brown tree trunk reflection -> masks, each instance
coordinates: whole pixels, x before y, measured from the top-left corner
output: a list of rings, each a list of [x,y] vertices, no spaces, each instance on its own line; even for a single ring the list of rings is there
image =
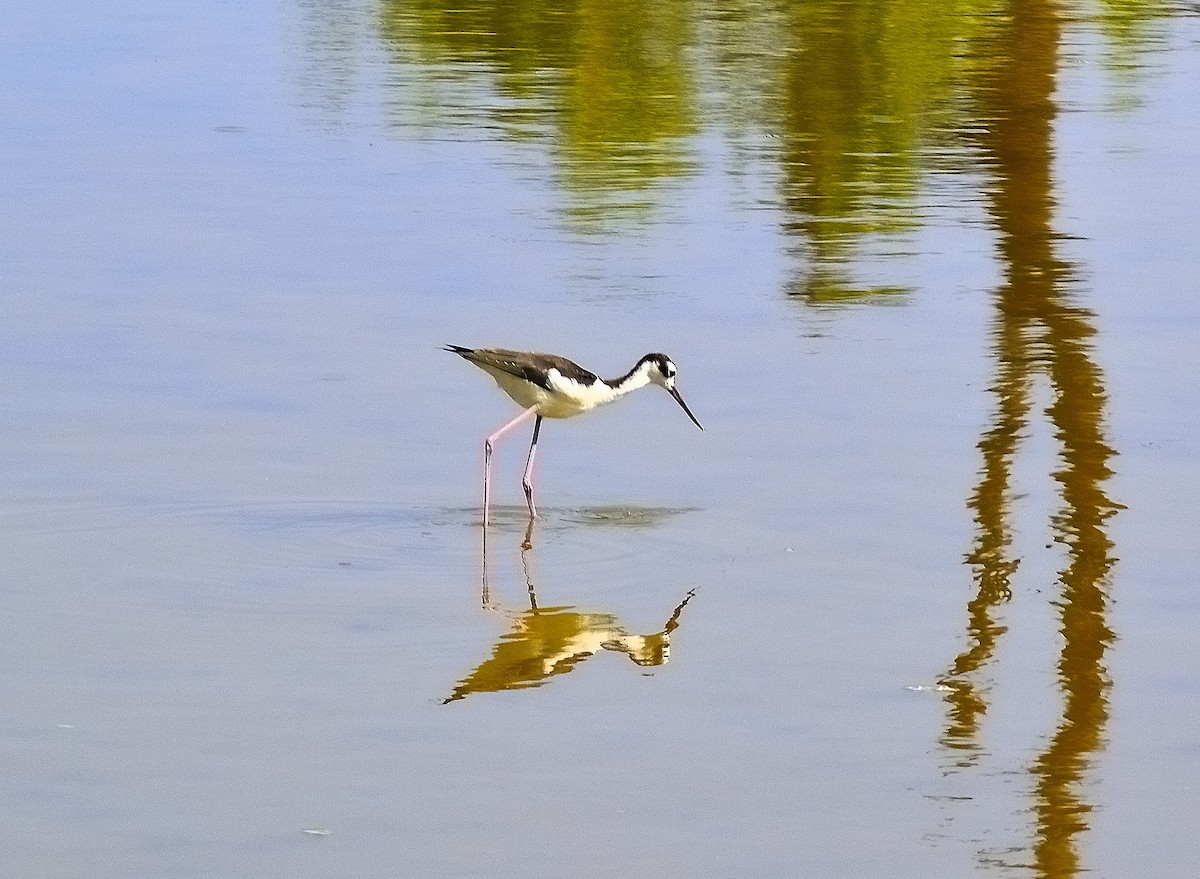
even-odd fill
[[[1102,374],[1092,358],[1093,314],[1072,300],[1073,270],[1056,256],[1053,183],[1054,93],[1062,22],[1050,0],[1013,0],[980,54],[985,61],[976,88],[982,124],[977,142],[990,175],[986,207],[996,228],[1005,278],[995,295],[996,315],[992,338],[996,363],[994,423],[978,444],[983,458],[981,479],[969,502],[976,522],[976,544],[967,557],[978,587],[968,606],[968,646],[954,661],[947,677],[949,720],[941,742],[956,753],[959,767],[979,762],[977,738],[988,697],[976,678],[992,659],[1005,628],[994,619],[998,606],[1011,598],[1011,579],[1018,563],[1012,552],[1009,527],[1012,460],[1030,417],[1030,384],[1037,373],[1048,377],[1055,398],[1047,413],[1054,427],[1062,464],[1053,476],[1060,486],[1062,506],[1052,523],[1055,540],[1066,548],[1068,562],[1058,579],[1061,646],[1057,669],[1063,702],[1061,719],[1047,746],[1031,764],[1036,825],[1032,864],[1039,877],[1072,877],[1082,872],[1077,842],[1092,807],[1082,795],[1081,783],[1102,742],[1108,716],[1105,653],[1114,636],[1106,625],[1108,574],[1115,560],[1104,522],[1116,508],[1103,489],[1113,451],[1103,440],[1103,417],[1106,400]]]

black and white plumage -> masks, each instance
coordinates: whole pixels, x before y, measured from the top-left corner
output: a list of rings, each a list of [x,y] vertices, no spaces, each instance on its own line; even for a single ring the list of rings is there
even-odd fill
[[[484,523],[487,519],[490,478],[490,458],[494,442],[504,433],[531,415],[537,415],[533,437],[523,483],[531,516],[537,514],[532,499],[532,467],[542,418],[570,418],[610,402],[649,384],[655,384],[667,390],[697,427],[704,429],[686,404],[675,385],[677,368],[669,357],[660,353],[645,354],[626,375],[616,379],[603,379],[568,359],[556,355],[497,349],[477,349],[447,344],[445,350],[457,354],[487,372],[505,393],[522,407],[523,412],[487,439],[485,446]]]

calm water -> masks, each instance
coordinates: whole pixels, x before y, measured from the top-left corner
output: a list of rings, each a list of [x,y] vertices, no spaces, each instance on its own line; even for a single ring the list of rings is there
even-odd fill
[[[1200,16],[1194,4],[1143,0],[1073,3],[726,2],[216,2],[189,7],[131,0],[116,4],[8,4],[0,13],[0,389],[0,700],[1,875],[37,877],[586,877],[638,872],[677,877],[1192,876],[1200,859],[1196,546],[1200,221]],[[555,351],[612,376],[649,350],[671,353],[704,434],[655,388],[585,420],[546,423],[538,449],[540,522],[527,534],[520,482],[528,431],[501,445],[494,487],[501,506],[482,559],[479,523],[482,437],[516,413],[485,375],[438,348],[446,342]]]

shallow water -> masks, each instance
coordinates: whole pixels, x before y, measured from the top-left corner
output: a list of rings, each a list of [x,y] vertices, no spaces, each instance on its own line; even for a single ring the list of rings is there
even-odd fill
[[[1003,5],[634,2],[625,4],[217,3],[185,11],[145,2],[3,9],[0,102],[10,123],[0,141],[0,401],[0,590],[3,876],[586,876],[646,870],[665,876],[1188,876],[1200,858],[1193,828],[1200,805],[1194,520],[1197,305],[1200,19],[1189,4]],[[485,560],[480,528],[481,441],[514,412],[486,375],[438,348],[446,343],[554,351],[616,376],[645,351],[668,351],[703,433],[653,387],[588,418],[544,424],[537,461],[539,520],[529,532],[520,482],[527,433],[500,445]]]

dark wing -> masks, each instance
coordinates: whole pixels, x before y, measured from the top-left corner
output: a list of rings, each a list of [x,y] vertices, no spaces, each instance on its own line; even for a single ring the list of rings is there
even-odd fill
[[[600,380],[596,375],[565,358],[549,354],[521,352],[505,349],[474,349],[449,345],[444,349],[450,351],[477,365],[501,371],[548,389],[548,372],[553,368],[564,376],[582,384],[590,385]]]

